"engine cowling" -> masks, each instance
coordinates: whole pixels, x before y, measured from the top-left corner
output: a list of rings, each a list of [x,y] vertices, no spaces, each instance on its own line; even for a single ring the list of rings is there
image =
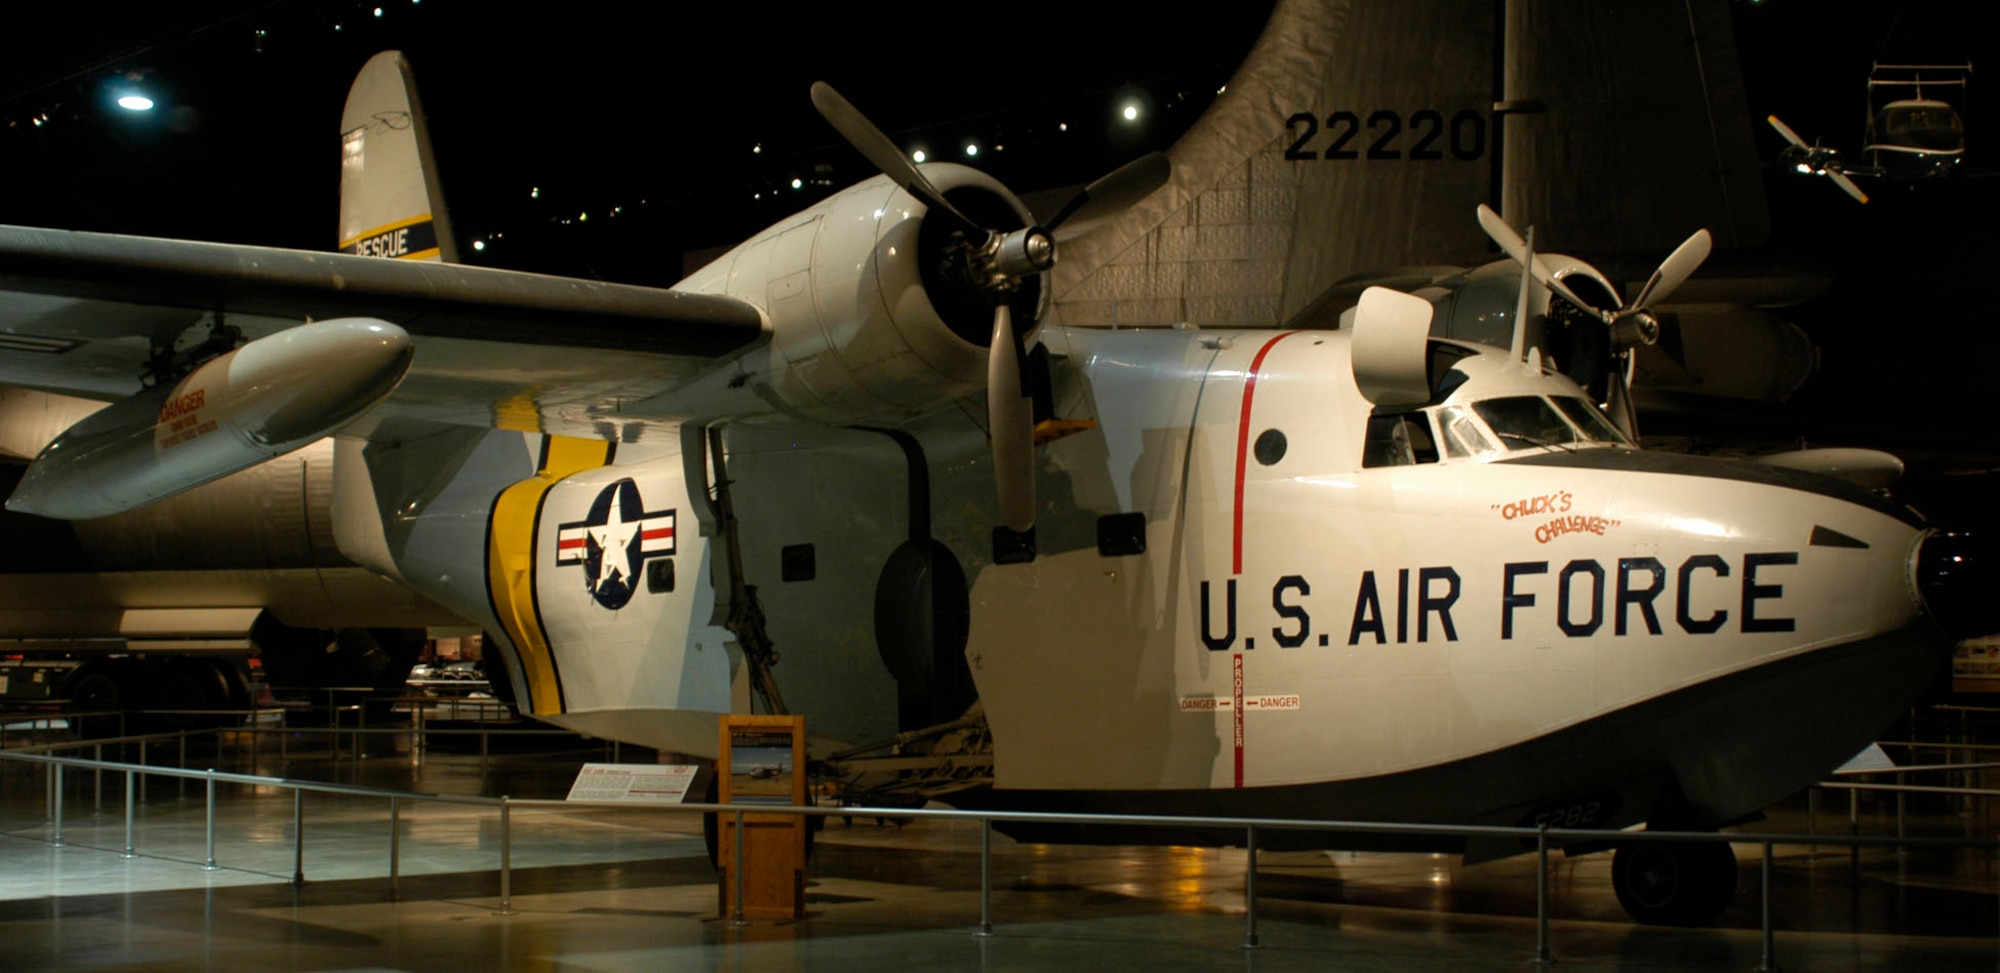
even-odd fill
[[[678,289],[738,297],[764,308],[772,333],[767,374],[771,392],[793,413],[838,423],[890,420],[978,390],[984,385],[993,318],[992,296],[966,275],[961,247],[978,245],[984,237],[878,175],[768,229],[691,276]],[[1030,224],[1028,209],[997,181],[979,171],[955,164],[930,164],[922,169],[953,205],[984,227],[1009,231]],[[1016,321],[1040,323],[1048,304],[1041,278],[1029,275],[1007,299]]]

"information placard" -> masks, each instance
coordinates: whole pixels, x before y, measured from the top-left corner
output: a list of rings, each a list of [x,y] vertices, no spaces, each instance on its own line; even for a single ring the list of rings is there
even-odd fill
[[[698,769],[695,765],[618,764],[586,763],[579,772],[566,799],[572,801],[630,802],[646,803],[682,803]]]

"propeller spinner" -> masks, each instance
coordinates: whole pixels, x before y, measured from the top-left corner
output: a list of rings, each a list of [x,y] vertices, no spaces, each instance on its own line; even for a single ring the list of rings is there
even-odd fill
[[[882,173],[936,212],[943,213],[966,230],[964,278],[992,304],[994,318],[988,354],[988,402],[989,426],[1001,520],[1011,531],[1024,532],[1034,526],[1035,512],[1032,405],[1022,379],[1025,346],[1017,337],[1007,299],[1026,277],[1047,272],[1057,262],[1057,229],[1073,222],[1077,227],[1125,209],[1164,185],[1172,170],[1165,154],[1155,152],[1131,162],[1089,184],[1059,210],[1046,227],[1031,225],[1006,232],[982,227],[950,202],[879,128],[827,83],[815,82],[811,90],[812,102],[823,117]]]
[[[1660,324],[1649,308],[1653,303],[1662,302],[1700,266],[1712,249],[1712,238],[1706,229],[1697,230],[1667,257],[1632,299],[1611,312],[1586,303],[1550,271],[1533,251],[1531,244],[1489,207],[1481,203],[1477,212],[1480,225],[1502,251],[1524,265],[1524,280],[1531,276],[1583,313],[1604,323],[1612,346],[1606,412],[1623,433],[1635,441],[1638,437],[1636,417],[1629,386],[1633,348],[1657,342]],[[1517,317],[1516,353],[1520,353],[1521,325]]]

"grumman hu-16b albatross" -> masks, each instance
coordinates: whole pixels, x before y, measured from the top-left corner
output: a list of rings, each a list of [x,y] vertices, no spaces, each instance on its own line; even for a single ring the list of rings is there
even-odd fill
[[[100,517],[222,475],[321,435],[337,436],[333,523],[341,552],[485,626],[523,712],[601,737],[712,756],[719,713],[802,712],[819,759],[854,774],[894,743],[896,785],[966,805],[1435,822],[1713,828],[1745,819],[1857,753],[1920,692],[1956,633],[1995,627],[1977,608],[1988,555],[1871,488],[1798,466],[1879,474],[1884,456],[1795,455],[1778,463],[1730,462],[1638,450],[1614,367],[1610,419],[1527,338],[1554,292],[1617,336],[1644,338],[1646,307],[1688,276],[1706,249],[1699,233],[1631,306],[1577,297],[1612,288],[1587,264],[1546,255],[1491,216],[1486,219],[1519,273],[1511,348],[1430,338],[1448,303],[1372,287],[1338,331],[1095,330],[1042,324],[1059,239],[1150,192],[1166,175],[1162,157],[1145,158],[1098,181],[1043,226],[997,181],[962,165],[913,165],[846,101],[822,84],[815,104],[883,173],[776,224],[667,291],[438,263],[0,227],[1,381],[120,400],[49,445],[8,506],[55,517]],[[344,150],[343,239],[450,240],[405,84],[386,84],[350,111]],[[1724,845],[1642,845],[1618,852],[1620,898],[1642,920],[1701,921],[1728,903],[1735,866]],[[1129,833],[1027,831],[1035,840],[1124,840]],[[1488,857],[1514,848],[1431,844]]]

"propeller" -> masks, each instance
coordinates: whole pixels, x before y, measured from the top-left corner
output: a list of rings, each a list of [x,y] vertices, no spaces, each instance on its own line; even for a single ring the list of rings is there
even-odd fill
[[[1602,322],[1610,335],[1611,364],[1605,409],[1616,426],[1635,442],[1638,438],[1636,414],[1628,387],[1633,366],[1631,349],[1657,342],[1660,324],[1649,308],[1653,303],[1664,302],[1705,260],[1713,248],[1709,231],[1700,228],[1668,255],[1635,296],[1618,309],[1608,311],[1588,304],[1562,283],[1533,252],[1530,244],[1486,204],[1478,206],[1478,222],[1501,250],[1525,266],[1525,272],[1583,313]],[[1524,353],[1518,337],[1515,342],[1517,355]],[[1517,335],[1523,324],[1517,320]]]
[[[1796,132],[1774,115],[1768,115],[1767,120],[1789,144],[1804,154],[1802,165],[1807,171],[1826,175],[1845,192],[1862,204],[1868,203],[1868,195],[1841,170],[1837,159],[1825,160],[1821,158],[1826,152],[1816,145],[1808,145]]]
[[[967,231],[963,274],[995,307],[988,356],[988,408],[996,486],[1002,523],[1011,530],[1024,533],[1035,524],[1033,406],[1022,378],[1025,347],[1016,333],[1008,300],[1026,277],[1048,272],[1057,260],[1055,230],[1074,221],[1070,238],[1080,227],[1123,210],[1163,186],[1172,173],[1168,157],[1157,152],[1141,157],[1090,183],[1062,206],[1046,226],[1030,225],[1006,232],[983,227],[957,209],[875,124],[825,82],[814,82],[811,91],[812,102],[823,117],[882,173],[935,211],[945,213]]]

